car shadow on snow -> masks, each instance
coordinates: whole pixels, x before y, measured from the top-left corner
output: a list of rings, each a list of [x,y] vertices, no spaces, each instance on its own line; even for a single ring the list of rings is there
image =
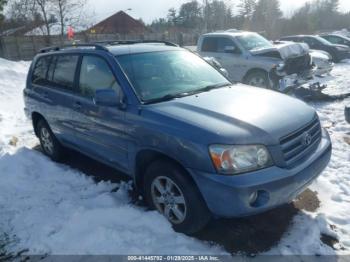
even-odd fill
[[[213,219],[206,228],[192,236],[198,239],[204,241],[224,247],[226,251],[232,254],[242,253],[243,254],[252,255],[267,251],[279,243],[281,239],[288,230],[294,217],[301,210],[306,210],[313,213],[319,206],[319,201],[316,193],[310,190],[306,190],[296,201],[265,213],[245,218],[225,219]],[[63,163],[92,177],[97,182],[102,181],[110,181],[116,183],[123,181],[129,181],[130,177],[88,157],[76,151],[67,150],[67,154]],[[130,197],[135,205],[144,205],[144,203],[140,202],[135,192],[130,192]],[[35,150],[42,152],[40,146],[35,146]]]

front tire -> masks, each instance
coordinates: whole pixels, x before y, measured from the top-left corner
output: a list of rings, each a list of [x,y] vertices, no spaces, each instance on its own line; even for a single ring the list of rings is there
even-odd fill
[[[245,78],[245,79],[244,83],[251,86],[264,88],[268,88],[270,87],[268,75],[266,72],[260,71],[254,71],[256,72],[249,73]]]
[[[144,189],[146,200],[151,209],[155,209],[164,216],[165,216],[172,225],[175,231],[187,234],[192,234],[201,230],[211,219],[211,215],[200,193],[192,181],[184,171],[175,164],[170,161],[162,160],[158,160],[151,164],[146,171]]]
[[[61,160],[63,155],[63,148],[60,144],[56,137],[55,137],[48,124],[43,120],[39,120],[38,124],[37,125],[37,131],[41,146],[42,150],[43,150],[44,154],[51,158],[52,160],[57,161]]]

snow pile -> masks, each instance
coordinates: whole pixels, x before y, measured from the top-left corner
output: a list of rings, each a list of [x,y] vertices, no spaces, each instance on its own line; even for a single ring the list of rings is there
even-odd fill
[[[24,117],[23,108],[22,93],[29,64],[24,62],[15,63],[0,59],[0,207],[0,236],[2,231],[16,238],[14,242],[5,248],[12,253],[27,249],[29,254],[167,254],[217,254],[225,252],[220,248],[174,232],[168,222],[159,213],[147,211],[131,204],[127,192],[128,185],[124,184],[120,185],[103,182],[97,184],[82,173],[63,165],[54,163],[40,153],[31,149],[37,142],[32,130],[31,123]],[[320,104],[313,104],[319,113],[323,125],[328,128],[332,138],[334,147],[332,160],[328,168],[312,186],[313,190],[317,191],[322,205],[314,214],[304,211],[296,216],[292,225],[278,245],[268,253],[281,254],[350,254],[350,244],[350,138],[350,125],[344,122],[344,108],[346,104],[350,105],[350,98],[345,101]],[[324,80],[330,85],[329,92],[334,94],[348,91],[350,62],[336,66],[332,76]],[[335,250],[321,242],[320,237],[322,233],[340,239]]]
[[[104,182],[96,184],[88,177],[62,165],[58,165],[50,161],[40,153],[29,149],[20,149],[13,155],[6,154],[0,160],[0,169],[2,174],[6,176],[6,183],[0,185],[0,202],[2,227],[13,232],[20,241],[16,244],[15,248],[21,250],[30,248],[30,254],[42,254],[46,253],[63,254],[123,254],[127,253],[136,254],[171,254],[175,253],[182,254],[212,253],[220,249],[211,249],[205,244],[180,234],[175,233],[168,222],[156,212],[147,212],[130,204],[127,192],[127,185],[122,185],[120,190],[113,192],[118,185]]]
[[[47,35],[47,29],[45,25],[41,25],[43,26],[39,26],[26,33],[25,36],[42,36]],[[55,36],[61,35],[61,25],[58,23],[51,23],[50,26],[50,35]],[[78,25],[74,25],[76,26],[73,26],[75,34],[76,33],[77,33],[85,31],[87,29],[86,26]],[[64,35],[68,34],[67,33],[68,26],[67,25],[64,29]]]
[[[22,91],[25,85],[26,77],[28,71],[29,63],[27,62],[11,62],[0,58],[0,111],[0,153],[5,150],[10,150],[9,142],[20,145],[28,144],[27,138],[33,142],[32,129],[29,122],[26,118],[23,111],[24,105],[22,97]],[[21,141],[17,141],[18,137],[22,137]]]

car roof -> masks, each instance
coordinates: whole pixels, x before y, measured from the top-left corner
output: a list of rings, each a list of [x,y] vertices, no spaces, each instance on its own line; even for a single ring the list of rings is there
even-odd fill
[[[258,34],[254,32],[245,31],[235,30],[229,30],[227,31],[221,31],[209,33],[204,34],[203,36],[233,36],[233,37],[245,35],[252,34]]]
[[[320,34],[321,38],[323,36],[333,36],[341,38],[348,39],[347,37],[340,34],[332,33],[323,33],[325,34]]]
[[[120,45],[115,45],[109,46],[107,45],[106,47],[112,54],[116,56],[130,54],[145,53],[152,52],[171,51],[175,51],[184,50],[183,48],[172,46],[165,45],[161,43],[139,43],[141,44]]]
[[[51,55],[70,53],[78,53],[83,54],[88,53],[90,54],[96,52],[104,52],[109,53],[116,56],[130,54],[142,53],[155,52],[168,51],[172,51],[187,50],[180,47],[175,44],[168,42],[163,42],[159,41],[142,43],[143,42],[126,41],[121,42],[113,42],[85,44],[79,44],[60,47],[50,47],[42,49],[37,55],[38,57],[42,56]]]

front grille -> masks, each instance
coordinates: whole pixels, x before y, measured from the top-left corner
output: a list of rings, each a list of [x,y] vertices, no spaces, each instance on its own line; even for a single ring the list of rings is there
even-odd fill
[[[280,139],[280,143],[284,158],[287,166],[292,166],[299,160],[309,155],[313,152],[320,142],[322,134],[320,122],[317,116],[311,122],[304,127]]]
[[[285,61],[285,70],[288,75],[293,74],[298,74],[302,73],[306,70],[311,69],[312,66],[311,61],[311,57],[309,54],[305,54],[305,55],[297,57],[290,58]]]

